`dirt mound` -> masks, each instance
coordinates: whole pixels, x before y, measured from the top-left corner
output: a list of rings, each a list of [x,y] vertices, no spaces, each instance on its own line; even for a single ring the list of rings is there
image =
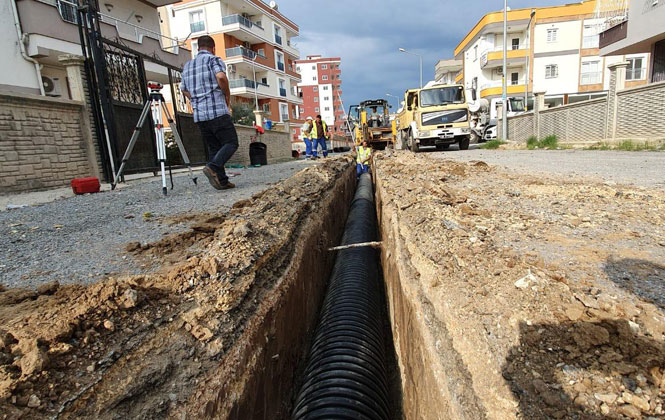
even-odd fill
[[[479,162],[465,164],[402,152],[394,158],[376,159],[377,193],[382,201],[383,236],[403,250],[383,260],[405,261],[392,268],[384,266],[389,278],[401,278],[390,288],[397,308],[406,305],[400,298],[422,309],[423,330],[428,332],[416,344],[433,358],[427,369],[412,368],[413,378],[403,378],[403,383],[416,382],[409,395],[412,406],[405,400],[405,411],[422,415],[437,397],[422,385],[432,370],[439,372],[431,382],[440,387],[452,414],[460,418],[596,419],[664,417],[665,321],[663,314],[663,267],[657,262],[665,260],[662,227],[665,223],[665,194],[659,191],[544,176],[515,175]],[[417,319],[402,319],[410,327],[393,333],[405,339],[401,347],[413,349]]]
[[[198,410],[206,410],[206,402],[199,399],[207,392],[202,386],[244,330],[247,322],[270,293],[288,261],[302,228],[350,164],[350,158],[340,158],[311,167],[235,206],[226,214],[197,216],[192,229],[151,244],[130,244],[128,251],[140,257],[163,262],[162,269],[152,274],[108,279],[88,287],[76,285],[46,287],[38,291],[10,289],[0,291],[0,412],[7,418],[41,418],[48,416],[63,418],[130,418],[197,417]]]

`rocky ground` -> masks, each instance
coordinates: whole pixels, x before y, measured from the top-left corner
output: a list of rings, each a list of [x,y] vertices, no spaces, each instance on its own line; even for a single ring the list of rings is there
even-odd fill
[[[55,280],[61,283],[92,283],[110,275],[146,273],[155,268],[143,260],[128,258],[125,251],[128,243],[146,244],[158,241],[166,235],[188,230],[192,217],[201,219],[201,213],[217,214],[228,210],[236,201],[248,198],[270,185],[290,176],[311,163],[302,160],[254,168],[229,169],[229,173],[238,174],[231,179],[237,185],[236,189],[221,192],[213,189],[203,175],[197,170],[198,185],[193,185],[186,174],[174,175],[174,187],[165,197],[161,194],[161,179],[133,181],[127,186],[117,190],[72,197],[38,205],[0,212],[0,247],[3,257],[0,263],[0,284],[9,287],[36,287]],[[22,197],[17,195],[12,202],[19,203]]]
[[[665,298],[665,193],[662,189],[629,186],[576,177],[508,171],[477,160],[461,163],[445,158],[449,154],[421,154],[401,153],[393,157],[378,157],[375,176],[380,179],[383,203],[396,209],[400,227],[425,295],[451,336],[453,344],[473,379],[474,390],[488,411],[488,418],[552,419],[620,419],[665,418]]]
[[[350,158],[337,158],[304,169],[295,175],[247,199],[236,201],[232,208],[174,217],[164,217],[164,223],[187,223],[188,227],[151,244],[129,243],[125,252],[128,258],[146,262],[156,270],[140,275],[120,275],[106,278],[91,285],[46,283],[36,288],[6,288],[0,285],[0,419],[74,418],[115,419],[142,418],[199,418],[212,415],[216,409],[215,385],[242,377],[242,372],[222,373],[225,359],[239,356],[229,351],[245,332],[261,326],[260,320],[250,322],[276,292],[275,284],[288,265],[303,229],[324,198],[329,199],[336,182],[349,171]],[[328,244],[318,231],[320,249]]]

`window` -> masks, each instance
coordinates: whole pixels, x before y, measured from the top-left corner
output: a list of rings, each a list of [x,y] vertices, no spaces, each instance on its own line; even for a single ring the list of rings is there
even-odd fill
[[[300,107],[299,110],[300,113],[304,113],[304,108],[302,107]]]
[[[520,43],[519,38],[513,38],[512,41],[512,50],[517,50],[519,49],[519,45]]]
[[[196,41],[191,41],[191,49],[192,57],[194,57],[197,55],[198,51],[198,42]]]
[[[320,108],[319,107],[315,107],[315,111],[317,114],[320,110]]]
[[[268,113],[272,112],[270,110],[270,103],[264,103],[262,106],[263,111],[267,113]]]
[[[646,68],[643,67],[645,60],[641,57],[637,57],[635,58],[628,58],[627,60],[629,64],[627,70],[626,76],[626,80],[640,80],[646,78]]]
[[[314,102],[318,102],[319,98],[315,96],[314,98]]]
[[[478,56],[478,46],[476,46],[478,45],[474,46],[473,55],[474,53],[474,57],[473,59],[474,61],[477,60]]]
[[[330,111],[330,107],[326,107],[325,106],[324,111]]]
[[[581,71],[580,85],[596,84],[601,82],[600,61],[589,61],[587,62],[582,62]]]
[[[299,74],[301,71],[301,70],[300,66],[298,66],[297,65],[296,70]]]
[[[288,104],[283,103],[279,103],[280,116],[280,120],[281,122],[288,121],[289,117]]]
[[[201,32],[205,31],[205,25],[203,13],[203,10],[193,11],[189,12],[190,30],[192,33]]]
[[[266,57],[265,54],[265,49],[263,48],[259,48],[257,52],[257,54],[261,57],[265,58]]]
[[[518,80],[519,74],[517,72],[513,72],[512,74],[511,72],[511,85],[516,85],[518,84]]]
[[[314,92],[318,92],[318,86],[314,86],[313,89]]]
[[[268,81],[267,77],[262,77],[261,82],[262,83],[265,85],[268,85]]]
[[[330,97],[328,96],[326,96],[322,99],[325,101],[329,101],[330,99]]]
[[[283,53],[280,53],[282,52],[276,50],[275,53],[276,65],[278,70],[283,71],[285,70],[284,57]]]
[[[547,65],[545,71],[545,78],[557,78],[558,76],[558,65],[554,64],[550,65]]]
[[[323,90],[328,90],[328,86],[326,85],[327,86],[323,86]]]
[[[327,75],[323,75],[322,78],[322,80],[326,81],[328,80],[328,76]]]
[[[583,34],[583,48],[599,48],[599,39],[598,30],[596,25],[584,25]]]
[[[61,17],[64,21],[76,24],[77,22],[77,9],[76,5],[71,4],[62,2],[59,0],[57,0],[57,6]]]
[[[315,76],[313,76],[312,79],[313,81],[317,81],[317,77]]]
[[[278,79],[279,91],[280,96],[285,97],[287,96],[287,92],[285,80],[283,79]]]
[[[274,39],[276,44],[282,45],[281,30],[281,29],[278,25],[274,25]]]
[[[316,70],[316,66],[314,64],[312,67],[312,70]]]
[[[558,30],[557,28],[553,28],[551,29],[547,29],[547,42],[556,42],[557,40]]]
[[[322,64],[321,66],[322,70],[324,70],[328,69],[328,65],[326,64]]]

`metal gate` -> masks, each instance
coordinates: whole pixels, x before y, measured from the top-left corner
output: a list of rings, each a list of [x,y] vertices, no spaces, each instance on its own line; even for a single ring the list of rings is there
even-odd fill
[[[160,69],[168,80],[164,85],[164,90],[168,89],[172,100],[175,122],[192,165],[203,164],[207,161],[207,151],[197,126],[194,122],[190,104],[179,89],[181,69],[173,66],[114,41],[103,38],[99,25],[99,17],[96,0],[92,0],[78,9],[79,34],[86,63],[86,72],[98,139],[103,161],[105,178],[108,182],[114,177],[145,103],[148,99],[147,80],[145,64],[148,62]],[[141,172],[156,172],[159,168],[152,120],[141,131],[125,170],[125,174]],[[167,149],[168,164],[175,168],[183,163],[178,153],[170,154]]]

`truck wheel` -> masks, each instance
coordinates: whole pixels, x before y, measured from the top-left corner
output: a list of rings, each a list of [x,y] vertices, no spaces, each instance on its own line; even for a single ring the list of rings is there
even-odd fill
[[[469,149],[470,141],[470,136],[465,136],[467,137],[464,137],[459,140],[459,149],[462,150],[467,150]]]
[[[419,152],[419,146],[415,139],[414,140],[412,131],[409,131],[409,139],[410,147],[412,152],[417,153]]]
[[[448,144],[437,144],[436,146],[436,150],[440,151],[444,150],[448,150],[450,145]]]

